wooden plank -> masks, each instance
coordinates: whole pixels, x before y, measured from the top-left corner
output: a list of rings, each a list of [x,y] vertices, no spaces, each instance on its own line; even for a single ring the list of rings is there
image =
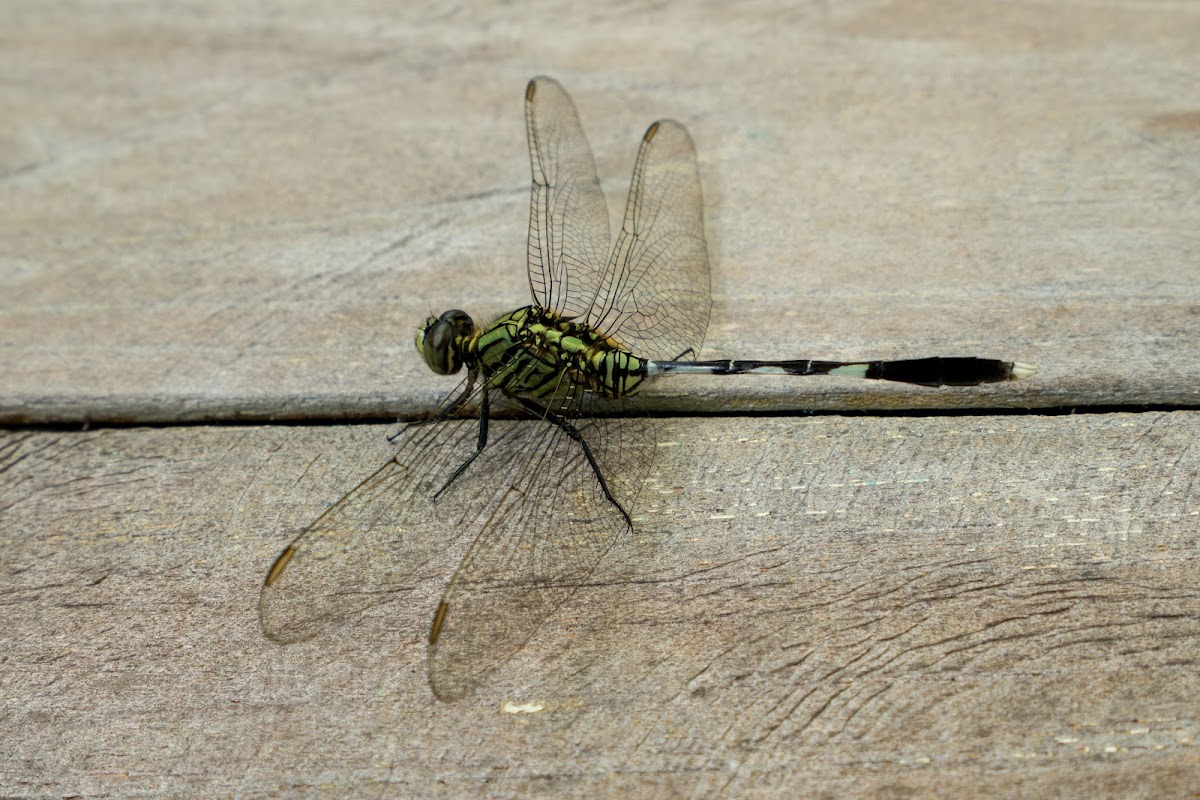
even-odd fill
[[[409,416],[445,391],[409,350],[412,330],[432,308],[465,307],[481,318],[528,302],[523,265],[528,176],[520,98],[527,78],[554,72],[575,95],[615,212],[621,204],[638,136],[652,118],[671,115],[687,123],[698,143],[707,197],[716,304],[705,355],[839,358],[970,354],[1031,361],[1043,367],[1039,382],[975,392],[870,391],[834,381],[746,383],[723,407],[761,410],[1195,404],[1198,396],[1196,173],[1200,8],[1187,4],[1008,3],[986,10],[956,2],[913,6],[863,2],[732,15],[725,7],[579,17],[538,3],[425,17],[389,3],[306,4],[271,13],[230,4],[221,16],[163,15],[155,4],[132,3],[102,15],[45,4],[4,15],[4,123],[0,128],[0,421],[11,423]],[[677,410],[705,405],[666,387],[649,402]]]
[[[532,74],[555,74],[575,96],[615,213],[642,129],[660,115],[682,119],[699,144],[714,268],[714,314],[704,356],[838,357],[974,354],[1035,361],[1037,381],[969,391],[927,391],[850,382],[679,378],[645,392],[648,406],[679,411],[1196,405],[1200,250],[1195,223],[1200,8],[1182,3],[874,3],[753,10],[664,5],[599,14],[537,3],[426,14],[373,0],[331,7],[310,0],[274,10],[210,2],[207,15],[163,14],[158,4],[0,8],[0,423],[403,417],[423,413],[449,389],[410,352],[411,329],[431,310],[460,305],[482,317],[526,302],[523,262],[528,177],[519,92]],[[0,433],[0,721],[0,795],[757,796],[1178,795],[1194,792],[1196,771],[1196,414],[1139,415],[665,420],[636,528],[522,651],[461,702],[438,704],[426,685],[424,645],[431,614],[461,552],[429,564],[391,601],[307,643],[281,648],[262,638],[253,611],[262,574],[287,539],[390,453],[379,427],[180,428]]]
[[[1179,412],[1041,417],[704,419],[662,421],[656,465],[637,510],[638,530],[620,541],[589,582],[478,690],[455,704],[436,702],[426,685],[424,641],[434,606],[462,550],[446,553],[387,603],[306,643],[281,648],[260,635],[254,608],[263,572],[291,535],[390,454],[382,426],[116,429],[79,433],[9,431],[0,437],[0,554],[3,582],[0,792],[6,795],[471,796],[893,795],[1182,796],[1195,788],[1200,600],[1197,592],[1199,413]]]

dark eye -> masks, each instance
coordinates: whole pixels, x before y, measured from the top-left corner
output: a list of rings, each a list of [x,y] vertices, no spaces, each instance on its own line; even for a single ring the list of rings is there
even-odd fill
[[[444,375],[456,374],[462,367],[464,360],[456,339],[470,334],[474,329],[473,320],[464,311],[453,309],[445,312],[437,319],[429,318],[418,332],[416,344],[428,366],[436,373]]]

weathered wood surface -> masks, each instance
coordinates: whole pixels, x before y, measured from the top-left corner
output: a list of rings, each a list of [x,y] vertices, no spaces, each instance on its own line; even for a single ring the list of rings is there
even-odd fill
[[[622,540],[594,576],[511,662],[475,693],[452,705],[435,701],[426,685],[424,641],[434,606],[461,552],[450,552],[390,603],[309,642],[281,648],[260,636],[254,608],[262,574],[289,536],[388,454],[383,427],[191,428],[7,434],[3,438],[3,700],[2,791],[15,795],[231,795],[571,796],[967,796],[987,791],[1007,795],[1184,797],[1197,790],[1200,680],[1200,520],[1196,494],[1200,414],[1184,412],[1056,417],[715,419],[665,422],[635,535]]]
[[[1195,198],[1200,195],[1200,6],[1144,3],[842,3],[793,9],[681,5],[582,13],[542,4],[414,9],[389,2],[205,5],[206,15],[147,5],[7,4],[0,12],[0,420],[8,423],[346,418],[420,414],[448,389],[411,352],[411,330],[431,310],[459,305],[481,317],[527,301],[523,263],[528,174],[520,91],[534,73],[558,76],[575,97],[615,214],[642,130],[657,116],[680,118],[698,143],[714,269],[714,312],[704,356],[838,357],[976,354],[1037,362],[1037,380],[976,390],[935,392],[833,380],[677,379],[647,391],[647,405],[684,411],[1196,405],[1200,392],[1200,249]],[[1195,795],[1197,786],[1197,415],[1182,411],[1129,415],[664,420],[657,471],[642,498],[638,529],[514,660],[464,701],[436,703],[425,681],[424,638],[457,554],[429,567],[398,600],[309,643],[278,648],[260,635],[253,610],[263,572],[287,539],[388,454],[380,427],[247,427],[7,432],[0,437],[0,785],[2,795],[735,796]]]
[[[717,301],[705,355],[827,358],[980,355],[1037,362],[1043,381],[976,394],[871,389],[825,380],[797,390],[775,381],[749,383],[722,402],[745,409],[1058,405],[1198,402],[1200,243],[1196,233],[1200,146],[1200,9],[1192,5],[1007,3],[984,12],[967,3],[896,5],[860,2],[797,10],[662,8],[582,17],[540,4],[418,11],[382,3],[291,4],[275,13],[206,3],[211,19],[132,4],[118,12],[15,5],[1,11],[4,110],[0,127],[0,267],[3,277],[0,419],[9,422],[378,417],[416,413],[444,390],[410,354],[411,331],[432,308],[463,307],[481,317],[528,302],[524,265],[529,173],[521,97],[526,80],[540,71],[560,77],[577,102],[615,213],[622,205],[638,137],[652,119],[676,116],[692,130],[702,161]],[[665,386],[654,401],[680,409],[690,405]]]

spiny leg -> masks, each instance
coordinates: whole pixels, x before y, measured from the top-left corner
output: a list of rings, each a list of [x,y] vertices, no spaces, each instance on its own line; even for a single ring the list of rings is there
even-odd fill
[[[580,445],[591,468],[606,498],[620,511],[628,526],[632,529],[632,522],[629,514],[609,490],[607,483],[587,443],[578,429],[561,416],[531,400],[518,397],[518,401],[527,411],[555,425],[574,441]]]
[[[434,494],[432,499],[436,501],[465,471],[480,454],[486,446],[488,435],[489,411],[489,392],[485,390],[482,394],[481,407],[479,418],[479,431],[476,450],[472,453],[470,457],[459,466],[441,488]]]

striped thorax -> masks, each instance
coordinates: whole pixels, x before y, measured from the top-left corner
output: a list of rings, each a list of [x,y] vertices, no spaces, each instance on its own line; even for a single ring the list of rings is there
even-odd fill
[[[417,333],[416,344],[428,366],[438,374],[453,374],[463,367],[482,375],[488,385],[512,395],[561,400],[572,396],[582,388],[604,397],[615,399],[633,394],[646,376],[646,361],[632,354],[618,342],[585,324],[565,319],[546,309],[531,305],[509,312],[479,330],[466,312],[456,309],[426,320]]]

